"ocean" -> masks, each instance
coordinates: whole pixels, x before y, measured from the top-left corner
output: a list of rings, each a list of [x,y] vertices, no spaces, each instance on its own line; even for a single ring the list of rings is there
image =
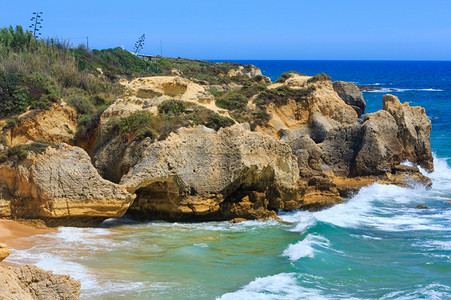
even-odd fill
[[[250,63],[262,68],[263,74],[274,80],[284,72],[292,70],[309,75],[326,72],[333,80],[351,81],[361,85],[379,86],[381,90],[364,93],[368,113],[382,108],[382,96],[386,93],[397,95],[402,102],[408,101],[412,105],[424,106],[432,124],[431,144],[435,159],[435,171],[428,174],[434,185],[428,190],[421,186],[410,188],[376,184],[362,188],[358,193],[343,203],[318,212],[297,211],[280,213],[281,221],[249,221],[237,224],[226,222],[184,223],[171,223],[160,221],[138,222],[124,218],[108,220],[99,228],[61,228],[55,233],[27,238],[26,242],[35,241],[35,247],[25,250],[16,250],[6,261],[22,264],[32,263],[57,273],[69,274],[82,282],[82,299],[327,299],[451,299],[451,189],[451,62],[424,61],[236,61],[245,64]],[[429,209],[415,209],[418,204],[424,205]]]

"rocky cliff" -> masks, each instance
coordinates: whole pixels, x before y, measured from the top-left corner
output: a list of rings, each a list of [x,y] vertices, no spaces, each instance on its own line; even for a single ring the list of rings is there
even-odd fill
[[[221,129],[217,132],[202,126],[189,129],[181,129],[164,141],[153,144],[144,151],[140,160],[121,180],[121,184],[137,194],[137,198],[129,212],[150,218],[197,220],[205,219],[256,218],[275,217],[275,209],[284,208],[284,202],[289,202],[296,198],[298,171],[296,158],[292,154],[289,146],[263,134],[250,131],[241,125]]]
[[[198,220],[218,220],[238,218],[274,218],[279,209],[317,209],[338,203],[351,192],[373,182],[408,185],[412,178],[427,186],[431,182],[420,173],[417,165],[432,172],[433,164],[429,139],[431,124],[423,108],[409,106],[390,94],[383,97],[383,110],[365,114],[366,103],[356,84],[331,81],[327,75],[306,76],[292,72],[284,74],[276,83],[271,83],[254,68],[238,68],[221,73],[221,78],[234,78],[234,82],[219,84],[184,78],[180,71],[178,76],[160,76],[122,80],[126,92],[103,112],[91,141],[82,144],[91,156],[81,149],[60,142],[73,143],[74,112],[55,104],[50,111],[29,112],[20,117],[16,128],[5,127],[3,133],[6,137],[0,167],[0,214],[4,217],[37,218],[62,224],[67,220],[100,221],[109,217],[120,217],[126,212],[145,219]],[[38,153],[32,150],[38,139],[56,142]],[[402,164],[407,159],[416,166],[410,167]],[[29,141],[26,145],[11,146]]]
[[[37,300],[41,299],[52,300],[74,300],[79,299],[80,291],[80,282],[73,279],[66,275],[56,275],[49,271],[45,271],[33,265],[27,265],[20,267],[6,267],[0,266],[0,299],[21,300]]]
[[[22,148],[17,156],[10,155],[0,166],[0,191],[1,198],[0,216],[13,218],[42,219],[52,225],[89,225],[93,222],[98,223],[107,218],[123,216],[135,197],[126,191],[124,187],[119,186],[100,177],[96,170],[92,165],[89,157],[83,149],[65,144],[50,144],[38,149],[41,145],[37,143]]]

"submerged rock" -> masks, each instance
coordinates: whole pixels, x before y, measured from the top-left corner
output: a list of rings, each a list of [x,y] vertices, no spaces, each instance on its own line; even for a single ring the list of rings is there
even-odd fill
[[[79,299],[81,283],[66,275],[56,275],[49,271],[46,271],[32,265],[26,265],[19,267],[4,267],[0,266],[0,299],[23,300],[33,300],[37,299],[56,300],[74,300]]]
[[[424,206],[420,204],[418,205],[414,208],[421,209],[428,209],[428,207],[426,206]]]

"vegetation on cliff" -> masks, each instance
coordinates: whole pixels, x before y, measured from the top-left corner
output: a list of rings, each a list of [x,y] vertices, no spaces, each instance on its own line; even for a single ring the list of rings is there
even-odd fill
[[[219,100],[220,106],[232,110],[242,110],[245,106],[248,98],[263,88],[258,82],[262,80],[262,76],[250,77],[243,74],[252,71],[253,67],[249,65],[242,67],[241,73],[234,76],[224,76],[241,66],[235,63],[218,63],[196,60],[157,57],[150,60],[140,58],[121,48],[88,51],[85,47],[71,48],[67,42],[55,39],[37,39],[28,31],[24,31],[21,26],[0,28],[0,119],[11,118],[13,123],[16,116],[30,109],[48,109],[52,103],[59,103],[63,100],[78,112],[78,125],[77,139],[89,138],[94,133],[102,113],[116,98],[123,94],[123,86],[118,83],[118,79],[144,76],[169,75],[178,74],[200,83],[209,84],[246,84],[237,98],[227,93]],[[232,124],[231,120],[199,109],[185,116],[181,122],[173,118],[173,125],[202,124],[215,128]],[[239,111],[241,115],[252,116],[252,113]],[[240,117],[241,121],[249,121],[252,117]]]
[[[127,117],[120,120],[115,117],[110,117],[108,121],[112,131],[111,135],[120,135],[123,141],[129,143],[133,141],[140,141],[147,137],[153,139],[164,140],[173,132],[182,127],[186,127],[198,125],[202,125],[217,130],[222,127],[228,127],[235,123],[232,119],[222,116],[210,110],[203,107],[191,104],[187,105],[184,101],[168,100],[159,105],[159,114],[154,115],[147,111],[139,111],[132,113]]]

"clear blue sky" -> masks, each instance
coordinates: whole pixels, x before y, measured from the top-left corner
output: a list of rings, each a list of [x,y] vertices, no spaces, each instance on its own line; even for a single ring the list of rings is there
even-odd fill
[[[147,38],[143,54],[159,54],[162,39],[164,56],[210,59],[368,59],[451,60],[451,0],[371,0],[281,0],[277,1],[261,0],[232,0],[216,1],[212,0],[106,1],[85,0],[71,1],[4,1],[0,4],[0,27],[19,24],[28,27],[33,10],[44,11],[43,36],[63,38],[89,36],[89,48],[106,48],[122,46],[130,50],[141,34],[145,33]],[[84,39],[73,39],[78,45]]]

